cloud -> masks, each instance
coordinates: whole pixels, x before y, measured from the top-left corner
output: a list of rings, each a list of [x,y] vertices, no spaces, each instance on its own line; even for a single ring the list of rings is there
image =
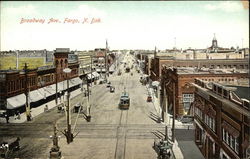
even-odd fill
[[[227,1],[225,2],[216,2],[216,4],[208,4],[203,7],[207,10],[214,11],[216,11],[221,10],[227,12],[236,12],[242,10],[243,8],[242,4],[239,2]]]

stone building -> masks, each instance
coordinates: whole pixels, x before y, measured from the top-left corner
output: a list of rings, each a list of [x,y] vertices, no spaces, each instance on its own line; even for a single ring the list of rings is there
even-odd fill
[[[200,150],[206,159],[214,158],[233,159],[249,158],[250,156],[249,136],[250,132],[250,123],[249,125],[250,118],[249,91],[249,87],[245,90],[241,88],[229,87],[213,82],[208,82],[198,79],[197,79],[191,84],[195,87],[194,100],[194,114],[195,136],[195,142],[197,146]]]

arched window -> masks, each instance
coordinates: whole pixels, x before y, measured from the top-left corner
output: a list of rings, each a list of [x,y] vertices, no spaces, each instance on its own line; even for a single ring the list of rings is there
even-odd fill
[[[61,60],[61,67],[63,67],[63,60]]]
[[[59,62],[60,61],[56,60],[56,66],[58,66]]]

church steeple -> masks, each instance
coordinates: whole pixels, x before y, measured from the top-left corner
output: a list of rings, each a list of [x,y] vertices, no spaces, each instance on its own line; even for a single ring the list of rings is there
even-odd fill
[[[217,40],[215,36],[215,32],[214,35],[214,37],[212,41],[212,48],[218,48],[218,45]]]

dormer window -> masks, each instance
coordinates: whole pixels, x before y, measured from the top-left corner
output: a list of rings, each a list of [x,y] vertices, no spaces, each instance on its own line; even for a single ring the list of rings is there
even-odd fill
[[[215,86],[213,83],[213,91],[216,92],[217,90],[216,84]]]
[[[223,90],[223,96],[227,98],[228,98],[228,94],[229,95],[227,90]]]

